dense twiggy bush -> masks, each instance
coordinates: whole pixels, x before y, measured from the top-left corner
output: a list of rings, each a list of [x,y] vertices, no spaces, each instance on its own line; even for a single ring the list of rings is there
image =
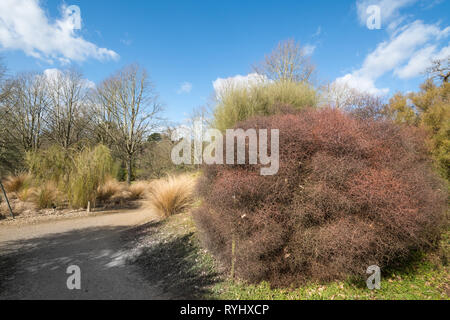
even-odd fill
[[[260,176],[260,166],[242,165],[221,165],[205,166],[198,188],[204,201],[202,207],[195,212],[194,216],[205,244],[225,265],[229,266],[231,261],[231,242],[234,237],[236,244],[236,274],[242,278],[251,281],[269,280],[273,285],[285,285],[302,282],[308,279],[323,281],[364,274],[368,266],[375,264],[382,268],[403,261],[414,251],[430,249],[437,243],[444,220],[446,194],[439,178],[433,173],[424,144],[424,134],[416,128],[401,127],[385,121],[361,120],[335,110],[325,109],[318,111],[306,111],[296,115],[280,115],[249,120],[238,125],[242,129],[255,128],[280,129],[280,168],[278,174],[271,176]]]
[[[271,82],[254,85],[248,88],[242,87],[237,87],[226,88],[220,97],[214,113],[214,126],[221,130],[229,129],[234,127],[238,121],[242,121],[255,116],[265,116],[282,113],[278,106],[288,105],[295,110],[300,110],[310,107],[316,107],[318,100],[318,95],[314,88],[305,83],[286,81],[281,82]]]

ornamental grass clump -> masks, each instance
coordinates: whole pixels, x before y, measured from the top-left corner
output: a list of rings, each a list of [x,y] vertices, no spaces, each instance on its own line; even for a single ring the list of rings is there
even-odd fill
[[[149,188],[149,196],[148,196],[150,207],[162,218],[166,218],[172,215],[182,212],[193,204],[194,200],[194,196],[195,178],[187,174],[183,174],[178,176],[170,175],[161,179],[152,181]]]

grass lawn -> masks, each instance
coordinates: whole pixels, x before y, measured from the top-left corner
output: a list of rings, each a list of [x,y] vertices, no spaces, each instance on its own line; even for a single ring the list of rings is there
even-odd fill
[[[439,300],[444,299],[449,301],[449,272],[448,267],[437,268],[432,263],[422,262],[409,271],[401,273],[395,273],[382,278],[381,286],[381,290],[368,290],[364,283],[340,282],[337,281],[325,284],[309,284],[303,287],[296,289],[271,289],[268,283],[262,283],[258,285],[247,285],[243,283],[233,283],[230,281],[225,281],[215,286],[214,289],[215,296],[221,299],[246,299],[250,300],[254,299],[297,300],[337,300],[354,299],[373,300],[377,299],[386,300],[424,300],[428,299]]]
[[[450,269],[448,265],[443,265],[440,259],[433,255],[424,256],[411,263],[409,267],[403,270],[391,271],[386,274],[382,273],[381,290],[369,290],[366,286],[365,281],[337,281],[323,284],[311,283],[299,288],[285,289],[271,289],[269,283],[261,283],[257,285],[251,285],[238,281],[231,281],[225,274],[221,273],[212,256],[200,247],[196,232],[195,226],[189,213],[184,213],[170,217],[158,226],[158,240],[166,244],[173,243],[170,247],[173,257],[160,258],[166,260],[175,259],[172,263],[172,272],[165,278],[173,280],[173,274],[179,274],[186,283],[195,287],[202,294],[193,297],[202,299],[250,300],[254,299],[269,300],[273,299],[280,300],[331,299],[339,300],[348,299],[383,299],[387,300],[434,299],[450,300]],[[449,247],[450,232],[447,232],[442,240],[443,248],[448,254]],[[164,264],[163,261],[155,261],[159,255],[152,255],[152,265]]]

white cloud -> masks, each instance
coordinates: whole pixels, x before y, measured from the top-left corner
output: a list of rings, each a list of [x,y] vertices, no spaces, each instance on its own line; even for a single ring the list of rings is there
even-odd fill
[[[48,69],[44,70],[43,75],[44,75],[46,79],[51,81],[55,80],[61,75],[61,71],[59,69],[55,68],[50,68],[52,69]]]
[[[193,86],[192,85],[190,82],[184,82],[184,84],[183,82],[177,92],[177,94],[187,93],[185,94],[187,94],[191,92]]]
[[[56,68],[52,68],[44,70],[43,75],[44,78],[51,83],[58,80],[65,79],[64,77],[65,77],[64,73],[60,70]],[[96,88],[96,84],[92,81],[88,79],[82,79],[84,87],[88,89],[94,89]]]
[[[104,48],[100,48],[76,34],[75,30],[81,28],[81,16],[77,10],[69,10],[75,7],[62,6],[62,16],[51,23],[44,10],[40,6],[38,0],[0,0],[0,48],[11,50],[21,50],[30,56],[52,62],[56,60],[62,63],[68,63],[71,61],[83,61],[89,58],[93,58],[99,60],[118,59],[119,55],[114,51]]]
[[[347,74],[344,76],[336,79],[335,82],[338,85],[343,86],[347,86],[350,88],[356,89],[360,91],[376,95],[382,95],[388,93],[389,89],[388,88],[378,89],[375,85],[374,80],[364,75],[361,75],[356,72],[352,74]]]
[[[406,65],[402,67],[395,70],[395,74],[400,78],[405,79],[412,78],[418,76],[432,66],[432,61],[438,59],[438,60],[443,59],[450,56],[450,46],[444,47],[438,53],[436,45],[430,45],[418,51],[414,54]]]
[[[213,80],[213,85],[217,98],[220,98],[227,90],[231,90],[237,88],[248,88],[254,85],[257,85],[269,81],[266,77],[257,73],[252,73],[245,76],[239,75],[227,78],[217,78],[214,82]]]
[[[406,65],[400,68],[398,68],[393,72],[399,77],[404,79],[413,77],[418,75],[429,67],[431,63],[431,57],[436,49],[436,45],[431,45],[419,50],[414,54]]]
[[[392,72],[401,78],[408,78],[416,76],[425,71],[428,66],[431,59],[442,56],[449,51],[448,47],[443,48],[439,53],[436,52],[440,41],[448,37],[450,33],[450,27],[441,29],[438,25],[428,25],[419,20],[398,29],[390,35],[390,39],[379,44],[376,49],[367,55],[361,68],[335,80],[339,83],[346,83],[351,87],[374,94],[379,94],[386,93],[388,89],[378,89],[375,85],[376,80],[387,73]]]

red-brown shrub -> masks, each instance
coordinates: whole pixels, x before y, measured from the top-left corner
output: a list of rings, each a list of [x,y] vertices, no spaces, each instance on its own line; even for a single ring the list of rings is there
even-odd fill
[[[204,243],[228,268],[231,262],[231,243],[233,236],[236,240],[236,273],[239,277],[254,282],[268,279],[273,285],[286,285],[310,279],[322,281],[364,274],[368,266],[375,264],[383,268],[408,257],[413,251],[426,250],[436,244],[443,226],[446,195],[439,179],[433,172],[424,143],[423,133],[417,129],[398,126],[389,122],[358,119],[336,110],[323,110],[258,118],[240,123],[237,127],[245,129],[252,128],[280,129],[280,169],[274,176],[260,176],[260,165],[207,165],[197,188],[204,200],[203,205],[193,214]]]

